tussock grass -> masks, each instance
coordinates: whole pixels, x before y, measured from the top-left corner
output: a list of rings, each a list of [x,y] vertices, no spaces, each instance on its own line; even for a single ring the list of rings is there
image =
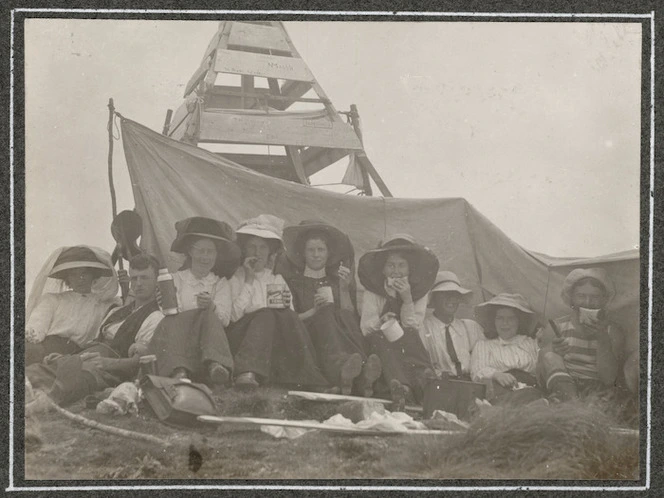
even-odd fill
[[[403,468],[404,457],[393,463],[401,466],[401,472],[414,473],[426,478],[484,479],[499,478],[568,479],[638,479],[639,469],[638,439],[634,437],[611,433],[610,428],[616,425],[615,413],[599,400],[586,400],[552,406],[494,407],[485,410],[472,421],[469,431],[462,436],[438,440],[427,440],[410,449],[410,469]]]

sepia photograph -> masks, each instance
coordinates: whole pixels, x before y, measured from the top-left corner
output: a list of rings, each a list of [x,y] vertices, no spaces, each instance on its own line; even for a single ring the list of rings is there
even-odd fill
[[[58,489],[59,481],[141,487],[142,483],[241,484],[295,480],[374,484],[396,480],[442,487],[451,480],[467,480],[477,486],[523,481],[637,485],[644,480],[644,340],[649,330],[641,318],[641,183],[649,155],[642,140],[649,85],[650,13],[620,18],[470,18],[347,20],[299,20],[271,15],[168,19],[86,15],[47,17],[24,12],[14,20],[14,51],[21,53],[24,124],[25,160],[12,166],[25,174],[25,303],[16,301],[13,358],[21,416],[15,419],[25,478],[14,473],[14,487]]]

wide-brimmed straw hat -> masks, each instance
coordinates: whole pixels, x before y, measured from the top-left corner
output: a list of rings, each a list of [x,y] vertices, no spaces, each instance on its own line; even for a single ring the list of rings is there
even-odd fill
[[[506,307],[514,309],[518,312],[519,318],[519,333],[528,335],[532,333],[537,319],[535,314],[524,297],[519,294],[500,293],[487,302],[475,306],[475,311],[476,319],[484,329],[486,338],[492,338],[497,336],[494,320],[495,316],[495,308]]]
[[[68,271],[77,268],[89,268],[98,270],[99,276],[113,276],[112,269],[106,264],[99,260],[93,251],[89,248],[85,246],[74,246],[66,249],[61,253],[48,277],[65,280]]]
[[[462,287],[459,279],[456,274],[450,271],[440,271],[436,276],[435,282],[430,292],[432,293],[437,292],[456,292],[464,296],[472,294],[472,290]]]
[[[561,295],[563,302],[570,307],[572,306],[572,291],[576,284],[583,279],[587,278],[591,278],[599,282],[606,290],[607,303],[611,301],[615,296],[615,287],[613,282],[604,268],[588,268],[586,269],[575,269],[570,272],[564,280]]]
[[[199,237],[210,239],[214,241],[218,249],[217,260],[232,261],[239,260],[241,256],[241,252],[237,244],[234,242],[235,238],[233,229],[228,223],[221,221],[205,217],[191,217],[175,223],[177,235],[171,246],[171,251],[183,254],[187,254],[190,244],[192,238]]]
[[[299,268],[304,268],[305,264],[304,249],[305,244],[308,239],[310,234],[323,233],[327,240],[328,258],[326,263],[326,267],[338,266],[341,261],[352,259],[354,252],[351,241],[347,235],[335,227],[319,220],[304,220],[297,225],[286,227],[283,231],[283,240],[284,246],[288,260],[295,266]]]
[[[367,290],[380,295],[386,295],[385,286],[385,278],[383,274],[383,267],[388,253],[393,251],[403,253],[409,261],[409,280],[413,300],[417,300],[425,296],[434,284],[439,267],[438,259],[430,249],[417,243],[412,236],[405,234],[398,234],[379,244],[378,248],[369,251],[360,258],[358,266],[358,275],[361,283]]]
[[[262,215],[242,221],[237,228],[236,233],[239,239],[249,236],[254,236],[266,239],[276,240],[282,243],[284,220],[276,216],[268,214],[261,214]]]

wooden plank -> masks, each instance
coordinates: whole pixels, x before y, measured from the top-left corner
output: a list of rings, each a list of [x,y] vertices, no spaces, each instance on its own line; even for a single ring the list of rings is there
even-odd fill
[[[232,424],[245,424],[265,426],[293,427],[359,435],[378,436],[401,435],[412,435],[416,434],[425,435],[445,435],[460,434],[465,431],[452,431],[430,430],[415,429],[400,431],[383,431],[375,429],[364,429],[353,426],[338,426],[317,422],[249,417],[234,417],[202,415],[197,417],[199,421],[217,424],[229,423]]]
[[[210,67],[211,59],[201,65],[192,76],[186,86],[184,93],[185,98],[192,92],[205,77]]]
[[[235,21],[233,24],[228,41],[228,45],[257,48],[268,50],[273,50],[290,53],[290,48],[284,36],[279,28],[271,26],[244,23]]]
[[[201,64],[207,61],[209,56],[217,49],[223,33],[226,21],[221,21],[218,30],[213,37],[210,42],[204,54]]]
[[[299,151],[297,147],[293,146],[287,146],[285,147],[287,154],[291,161],[298,179],[302,184],[307,185],[311,185],[305,173]]]
[[[186,129],[186,122],[190,114],[187,108],[187,102],[183,102],[174,114],[171,120],[171,124],[168,132],[168,136],[176,140],[180,140],[184,134]]]
[[[278,145],[312,146],[361,150],[361,145],[356,134],[346,123],[331,121],[324,118],[306,120],[280,116],[258,115],[237,115],[215,112],[204,112],[201,120],[200,137],[200,142],[223,143],[236,143]]]
[[[361,153],[356,155],[356,160],[360,161],[361,166],[365,168],[380,190],[384,197],[393,197],[390,191],[365,153]]]
[[[270,55],[219,49],[216,54],[214,65],[214,71],[233,74],[239,74],[281,79],[303,81],[313,81],[314,77],[305,63],[303,59]]]
[[[345,395],[326,393],[321,393],[306,391],[288,391],[288,396],[311,401],[328,402],[365,401],[374,402],[389,406],[389,405],[393,404],[393,401],[381,398],[369,398],[349,395]],[[413,406],[407,405],[404,410],[417,413],[423,413],[423,407],[419,406]]]

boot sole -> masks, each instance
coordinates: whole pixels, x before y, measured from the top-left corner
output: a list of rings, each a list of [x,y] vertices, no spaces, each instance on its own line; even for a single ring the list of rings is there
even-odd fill
[[[343,395],[350,395],[352,390],[353,381],[361,374],[363,361],[361,355],[358,353],[353,353],[346,361],[342,367],[341,372],[341,391]]]

